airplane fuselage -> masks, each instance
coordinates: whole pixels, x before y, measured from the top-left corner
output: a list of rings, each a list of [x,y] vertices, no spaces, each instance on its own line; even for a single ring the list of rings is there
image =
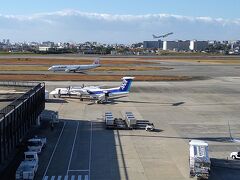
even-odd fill
[[[64,71],[71,72],[82,71],[96,68],[100,66],[100,64],[92,64],[88,65],[55,65],[49,68],[50,71]]]
[[[131,86],[132,80],[135,78],[133,77],[122,77],[123,81],[121,85],[121,86],[113,88],[107,88],[103,89],[98,87],[99,86],[91,86],[83,87],[85,86],[79,87],[73,87],[69,86],[68,88],[57,88],[51,92],[49,93],[51,94],[55,96],[55,95],[59,95],[59,96],[63,95],[67,95],[71,96],[72,95],[76,95],[80,97],[80,99],[89,99],[96,100],[99,102],[105,102],[110,98],[114,99],[115,98],[124,97],[129,94],[129,91]]]

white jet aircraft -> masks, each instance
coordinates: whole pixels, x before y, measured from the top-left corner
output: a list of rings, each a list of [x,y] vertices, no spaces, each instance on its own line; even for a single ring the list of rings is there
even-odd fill
[[[158,36],[154,35],[155,34],[152,35],[154,39],[155,38],[164,38],[168,36],[173,34],[173,32],[172,32]]]
[[[85,86],[79,87],[71,87],[71,86],[67,88],[57,88],[51,92],[49,93],[55,97],[55,95],[58,95],[60,97],[64,95],[73,96],[71,95],[79,96],[81,101],[84,99],[94,100],[97,103],[102,103],[109,102],[109,99],[119,98],[124,97],[128,95],[130,90],[132,81],[133,81],[134,77],[123,77],[122,80],[123,80],[121,86],[113,88],[103,89],[98,86],[93,86],[83,87]]]
[[[58,71],[73,72],[81,72],[87,70],[96,68],[100,66],[101,66],[99,58],[98,58],[94,60],[93,64],[83,65],[54,65],[52,66],[47,70],[52,71]]]

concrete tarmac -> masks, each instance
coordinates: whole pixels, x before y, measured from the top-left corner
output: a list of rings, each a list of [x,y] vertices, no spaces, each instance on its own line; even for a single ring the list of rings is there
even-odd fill
[[[193,139],[206,140],[209,144],[210,157],[224,163],[220,166],[212,163],[212,170],[210,180],[240,179],[240,174],[238,169],[224,167],[225,162],[231,163],[233,160],[227,160],[231,152],[239,150],[239,143],[231,140],[240,138],[240,125],[239,121],[240,113],[240,102],[239,95],[240,77],[218,77],[206,80],[179,82],[133,82],[133,86],[132,91],[128,97],[116,100],[109,104],[96,104],[86,101],[81,102],[77,99],[54,99],[46,103],[46,109],[54,110],[58,110],[62,121],[53,132],[48,132],[50,140],[45,152],[51,152],[44,158],[40,158],[40,169],[37,175],[36,179],[64,179],[67,175],[68,179],[115,180],[180,180],[189,179],[189,172],[188,161],[189,151],[188,140]],[[122,117],[122,111],[132,111],[139,120],[148,120],[153,123],[158,131],[152,132],[147,132],[144,130],[106,130],[102,117],[104,111],[109,111],[113,112],[114,117]],[[83,82],[46,82],[46,86],[49,91],[57,87],[64,87],[67,85],[78,85]],[[119,84],[118,82],[103,82],[108,86],[115,86]],[[87,85],[96,84],[93,82],[86,82]],[[54,136],[55,140],[50,141]]]

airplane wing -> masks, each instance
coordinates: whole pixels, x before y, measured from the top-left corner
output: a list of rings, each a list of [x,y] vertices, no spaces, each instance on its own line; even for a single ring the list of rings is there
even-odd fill
[[[161,37],[165,37],[164,38],[168,36],[173,34],[173,32],[172,32],[165,34]]]
[[[157,36],[153,34],[153,36],[152,34],[153,38],[161,38],[165,36],[163,35]]]
[[[65,70],[66,72],[70,72],[78,70],[78,68],[77,67],[74,67],[70,68],[66,68]]]
[[[154,35],[155,34],[152,35],[154,39],[155,38],[164,38],[168,36],[173,34],[173,32],[172,32],[158,36]]]

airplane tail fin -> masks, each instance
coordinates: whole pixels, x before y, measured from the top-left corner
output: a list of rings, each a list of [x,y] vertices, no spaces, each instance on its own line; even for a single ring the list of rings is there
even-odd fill
[[[98,58],[96,58],[93,63],[94,64],[100,64],[100,59]]]
[[[120,87],[120,91],[127,91],[125,92],[130,91],[131,85],[134,78],[135,77],[123,77],[123,79],[122,77],[123,81]]]

